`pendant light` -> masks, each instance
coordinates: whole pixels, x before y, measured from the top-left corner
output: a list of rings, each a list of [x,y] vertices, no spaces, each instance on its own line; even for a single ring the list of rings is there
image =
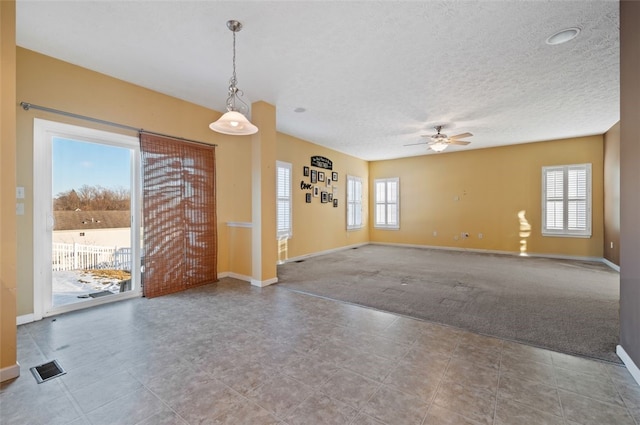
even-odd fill
[[[230,135],[248,135],[255,134],[259,129],[249,121],[244,114],[248,112],[248,104],[242,100],[243,91],[237,88],[236,67],[236,33],[242,29],[242,25],[239,21],[233,20],[229,20],[226,25],[233,33],[233,73],[229,82],[228,97],[226,103],[227,112],[214,122],[209,125],[210,129],[219,133]]]

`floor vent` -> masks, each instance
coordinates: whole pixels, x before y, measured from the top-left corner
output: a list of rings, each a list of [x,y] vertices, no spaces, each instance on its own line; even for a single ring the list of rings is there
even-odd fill
[[[67,374],[58,363],[56,360],[55,360],[30,368],[31,371],[38,383],[42,383],[49,380],[65,374]]]

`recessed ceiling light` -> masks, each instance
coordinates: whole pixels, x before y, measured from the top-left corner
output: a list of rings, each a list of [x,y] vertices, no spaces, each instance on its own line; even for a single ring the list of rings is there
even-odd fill
[[[302,107],[298,107],[294,109],[294,112],[298,113],[302,113],[306,111],[306,109]]]
[[[556,45],[564,43],[569,41],[575,38],[580,32],[580,28],[576,27],[571,27],[573,28],[568,28],[560,31],[554,34],[547,38],[546,43],[550,45]]]

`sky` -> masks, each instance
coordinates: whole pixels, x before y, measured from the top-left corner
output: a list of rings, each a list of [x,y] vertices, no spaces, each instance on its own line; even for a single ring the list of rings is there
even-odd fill
[[[120,188],[130,189],[130,149],[89,142],[84,142],[54,137],[52,149],[53,153],[52,192],[54,197],[63,192],[79,188],[84,185],[93,186],[100,186],[111,189]]]

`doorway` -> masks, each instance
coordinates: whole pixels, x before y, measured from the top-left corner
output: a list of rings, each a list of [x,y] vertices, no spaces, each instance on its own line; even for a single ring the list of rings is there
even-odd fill
[[[139,142],[137,138],[93,129],[38,119],[34,119],[34,315],[36,320],[46,316],[140,295],[140,164]]]

